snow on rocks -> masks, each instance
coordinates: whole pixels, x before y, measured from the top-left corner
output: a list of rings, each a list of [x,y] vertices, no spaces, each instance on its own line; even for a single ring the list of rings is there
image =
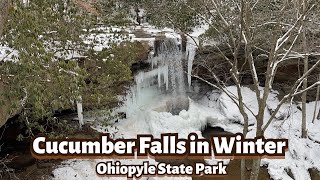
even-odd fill
[[[221,110],[224,116],[228,119],[234,121],[235,123],[239,123],[244,124],[244,121],[242,116],[237,106],[233,101],[226,93],[222,93],[222,94],[219,99],[220,105]],[[247,87],[242,87],[241,91],[243,98],[244,104],[246,104],[251,111],[256,114],[258,111],[258,104],[257,102],[255,93]],[[237,92],[237,88],[234,86],[232,86],[225,89],[231,94],[237,98],[238,98]],[[253,115],[246,107],[246,113],[248,114],[249,120],[249,124],[254,124],[255,120]]]

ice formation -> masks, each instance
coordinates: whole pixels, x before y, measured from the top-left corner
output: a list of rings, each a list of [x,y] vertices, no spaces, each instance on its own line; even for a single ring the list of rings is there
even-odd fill
[[[191,86],[192,68],[194,59],[196,54],[197,44],[199,44],[199,42],[198,38],[195,38],[187,37],[186,50],[186,58],[188,63],[187,66],[187,70],[188,76],[187,74],[188,79],[188,83],[189,87]]]
[[[77,106],[77,113],[80,127],[81,126],[84,124],[83,111],[83,107],[81,102],[79,101],[78,100],[76,104]]]
[[[149,57],[149,62],[151,63],[152,69],[146,72],[144,71],[139,72],[135,77],[135,81],[137,90],[136,94],[138,99],[140,96],[142,88],[146,88],[151,86],[157,84],[159,88],[164,87],[161,85],[165,85],[165,91],[172,90],[174,97],[179,96],[185,96],[185,90],[184,75],[182,61],[183,55],[182,57],[181,42],[181,35],[177,38],[168,38],[164,39],[160,46],[157,49],[157,54],[151,53],[152,56]]]
[[[140,94],[140,92],[141,88],[148,87],[154,83],[154,78],[157,77],[157,82],[159,87],[161,87],[161,81],[162,77],[167,90],[168,90],[169,85],[168,82],[168,67],[169,66],[165,65],[160,67],[150,70],[152,71],[142,72],[138,73],[135,77],[135,82],[137,86],[137,93]]]

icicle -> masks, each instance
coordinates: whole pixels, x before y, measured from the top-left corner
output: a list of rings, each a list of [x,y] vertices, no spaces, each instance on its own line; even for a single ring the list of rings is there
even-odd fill
[[[151,57],[152,70],[153,69],[155,69],[153,68],[157,66],[157,57]]]
[[[162,74],[165,78],[166,76],[167,66],[162,66],[147,72],[141,72],[135,76],[135,80],[137,87],[138,93],[139,95],[140,89],[141,88],[145,87],[149,87],[154,83],[153,78],[157,78],[158,83],[157,81],[159,87],[161,87],[161,76]]]
[[[131,96],[131,100],[133,101],[131,101],[133,104],[136,103],[136,88],[134,87],[130,87]],[[129,101],[128,100],[128,102],[129,102]]]
[[[161,85],[161,74],[163,70],[162,69],[158,69],[158,86],[160,89]]]
[[[158,50],[157,56],[150,56],[148,61],[152,67],[152,71],[142,72],[138,73],[135,77],[136,87],[136,93],[135,95],[138,102],[142,95],[140,90],[143,88],[148,88],[153,86],[156,82],[159,88],[164,84],[167,90],[169,90],[169,83],[172,88],[174,97],[175,96],[179,95],[184,96],[185,94],[185,85],[184,78],[185,80],[185,75],[183,71],[183,65],[182,48],[180,48],[182,44],[182,38],[177,33],[174,37],[168,38],[163,41],[157,50]],[[162,81],[162,75],[163,77],[163,83]]]
[[[144,86],[143,81],[144,83],[145,74],[142,72],[140,72],[140,73],[136,75],[135,79],[136,85],[136,92],[135,97],[136,101],[138,101],[140,97],[141,91],[141,90]]]
[[[190,88],[191,85],[192,69],[192,68],[195,55],[195,49],[189,49],[188,54],[188,63],[187,67],[188,73],[188,84]]]
[[[193,39],[189,37],[187,37],[186,54],[186,58],[188,61],[187,68],[188,74],[187,78],[188,76],[188,84],[190,88],[191,85],[191,81],[192,69],[193,63],[196,53],[196,48],[197,48],[198,39]],[[195,41],[196,41],[197,41],[196,43]]]
[[[77,110],[78,118],[80,127],[81,129],[82,125],[84,125],[83,112],[83,110],[82,103],[80,101],[82,100],[78,101],[77,101],[76,105],[77,103]],[[81,100],[81,97],[80,98]]]
[[[166,90],[169,90],[169,71],[168,73],[169,69],[167,64],[165,67],[164,65],[163,77],[164,75],[164,82],[166,85]]]

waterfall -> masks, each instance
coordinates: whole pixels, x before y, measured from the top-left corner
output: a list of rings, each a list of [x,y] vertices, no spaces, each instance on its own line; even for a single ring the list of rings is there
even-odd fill
[[[183,59],[181,45],[181,37],[179,40],[173,39],[165,39],[163,43],[161,45],[158,51],[161,57],[161,63],[169,67],[169,72],[168,76],[170,77],[171,87],[173,97],[184,96],[185,96],[185,85],[183,67],[183,62],[182,64]]]
[[[185,87],[183,67],[182,61],[183,55],[181,48],[181,37],[178,39],[172,38],[168,38],[164,39],[160,45],[157,50],[157,54],[149,59],[151,64],[152,70],[146,72],[142,72],[138,73],[135,77],[135,81],[137,86],[137,94],[140,94],[142,88],[148,87],[157,83],[160,89],[164,84],[166,91],[171,90],[174,97],[185,96]]]
[[[164,103],[166,104],[168,111],[174,114],[178,114],[182,109],[188,110],[188,99],[186,95],[186,90],[185,75],[183,67],[183,59],[186,57],[182,51],[182,39],[180,35],[178,35],[178,38],[174,37],[170,37],[164,38],[161,42],[158,46],[154,48],[154,52],[150,53],[149,60],[151,67],[148,71],[142,71],[136,74],[134,78],[136,84],[131,88],[131,92],[129,92],[129,98],[131,102],[127,102],[127,107],[130,106],[131,107],[127,109],[131,109],[128,116],[132,113],[135,113],[134,107],[136,110],[137,108],[141,109],[152,108],[150,104],[149,104],[155,97],[160,98],[158,97],[170,96],[170,98],[167,98]]]

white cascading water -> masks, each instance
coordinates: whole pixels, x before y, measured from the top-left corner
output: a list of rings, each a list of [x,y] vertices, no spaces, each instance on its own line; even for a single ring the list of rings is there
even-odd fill
[[[163,41],[160,46],[157,50],[157,55],[149,60],[152,66],[152,70],[147,72],[141,72],[135,76],[135,80],[137,87],[137,94],[140,94],[142,88],[149,87],[157,81],[158,87],[163,87],[161,86],[165,84],[166,90],[172,90],[174,97],[181,96],[185,96],[185,89],[184,76],[182,62],[182,58],[181,41],[181,37],[178,39],[168,38]]]
[[[179,34],[178,38],[173,37],[165,38],[159,47],[155,47],[157,52],[156,55],[151,54],[149,61],[151,65],[151,70],[139,72],[135,77],[135,86],[131,87],[129,94],[129,102],[127,99],[126,106],[131,108],[133,107],[141,109],[150,108],[151,105],[146,105],[147,103],[151,104],[154,99],[159,97],[170,96],[170,101],[166,100],[167,105],[169,110],[176,110],[171,113],[175,114],[179,113],[180,109],[180,105],[183,109],[186,109],[185,103],[187,99],[186,95],[186,91],[185,74],[183,68],[183,60],[185,56],[182,51],[182,39]],[[129,117],[133,112],[133,115],[135,111],[133,108],[130,112],[126,112]]]

